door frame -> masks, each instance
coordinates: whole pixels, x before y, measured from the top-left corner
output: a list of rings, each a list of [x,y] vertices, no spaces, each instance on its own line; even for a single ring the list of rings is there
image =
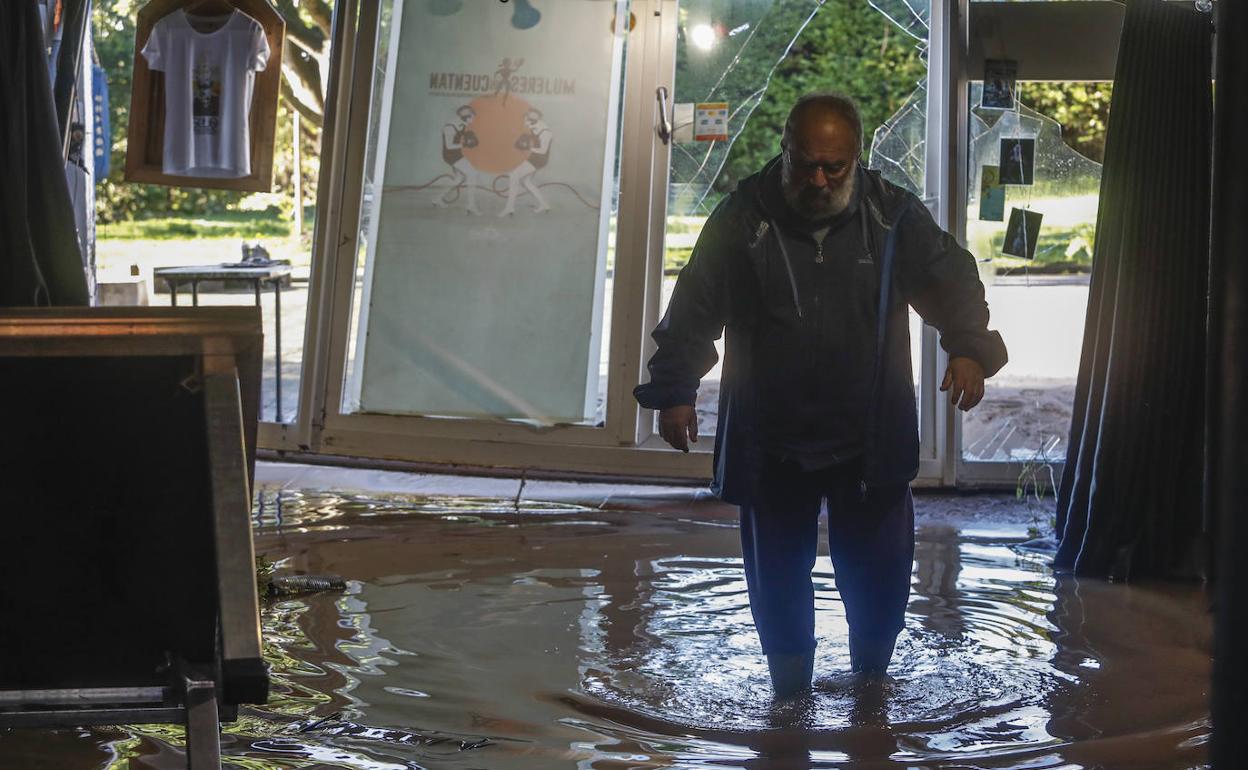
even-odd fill
[[[626,49],[618,208],[605,422],[601,427],[571,425],[537,428],[513,422],[343,413],[342,406],[355,293],[366,154],[383,0],[339,0],[335,17],[323,151],[305,341],[305,359],[297,421],[289,424],[265,423],[261,428],[261,447],[284,457],[332,456],[446,466],[459,472],[536,471],[703,482],[712,476],[710,446],[686,454],[671,451],[654,432],[652,413],[637,406],[631,394],[655,345],[648,334],[660,317],[670,148],[658,139],[659,107],[655,95],[659,85],[673,93],[679,0],[632,0],[630,10],[637,20]],[[966,180],[958,171],[965,153],[964,111],[955,107],[965,101],[966,0],[937,0],[932,7],[929,41],[926,195],[943,227],[955,228],[960,207],[944,205]],[[961,424],[935,390],[946,360],[934,329],[925,326],[920,336],[920,486],[951,485],[957,481],[956,451]]]

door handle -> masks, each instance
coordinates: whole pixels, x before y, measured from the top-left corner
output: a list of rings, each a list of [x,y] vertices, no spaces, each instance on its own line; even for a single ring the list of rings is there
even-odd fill
[[[656,131],[661,141],[665,144],[670,144],[673,129],[671,119],[669,118],[668,93],[668,89],[664,86],[659,86],[656,90],[656,98],[658,102],[659,112],[659,121]]]

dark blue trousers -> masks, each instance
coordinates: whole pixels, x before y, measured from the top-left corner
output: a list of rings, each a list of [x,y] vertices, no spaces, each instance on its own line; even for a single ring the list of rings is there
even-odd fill
[[[818,520],[824,500],[827,504],[830,553],[851,636],[865,645],[891,643],[903,627],[910,586],[914,548],[914,521],[913,502],[908,484],[862,490],[860,465],[856,462],[817,471],[805,471],[795,462],[770,461],[766,463],[754,502],[741,507],[741,541],[751,609],[764,654],[806,653],[814,648],[814,590],[811,575],[817,554]]]

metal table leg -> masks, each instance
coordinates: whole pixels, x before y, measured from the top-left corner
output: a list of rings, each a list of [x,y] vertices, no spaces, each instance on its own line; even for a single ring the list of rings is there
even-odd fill
[[[273,280],[275,304],[274,318],[275,326],[275,363],[276,409],[275,422],[279,423],[283,422],[282,399],[282,371],[281,348],[281,278]]]
[[[215,685],[212,677],[190,672],[184,673],[184,705],[186,713],[187,770],[220,770],[220,727]]]
[[[176,307],[178,306],[177,290],[178,290],[178,282],[171,278],[166,278],[170,288],[171,300],[171,306]]]
[[[198,307],[198,279],[191,279],[192,295],[192,306]]]

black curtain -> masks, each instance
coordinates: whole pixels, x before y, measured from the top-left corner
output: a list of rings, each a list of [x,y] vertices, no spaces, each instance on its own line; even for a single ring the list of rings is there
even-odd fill
[[[1205,329],[1207,309],[1212,88],[1211,21],[1209,14],[1162,0],[1129,0],[1126,8],[1111,104],[1088,308],[1067,459],[1058,498],[1056,567],[1083,575],[1125,579],[1146,576],[1199,576],[1202,570]]]
[[[0,306],[87,305],[88,291],[70,195],[65,175],[65,165],[36,0],[0,0],[0,201]]]
[[[1209,507],[1218,546],[1216,569],[1215,655],[1213,689],[1213,761],[1215,770],[1228,770],[1243,766],[1243,738],[1248,732],[1248,576],[1242,549],[1248,530],[1248,396],[1248,153],[1244,128],[1248,123],[1248,51],[1236,37],[1248,27],[1248,8],[1242,0],[1220,0],[1218,12],[1217,80],[1212,217],[1210,332],[1211,381]]]

